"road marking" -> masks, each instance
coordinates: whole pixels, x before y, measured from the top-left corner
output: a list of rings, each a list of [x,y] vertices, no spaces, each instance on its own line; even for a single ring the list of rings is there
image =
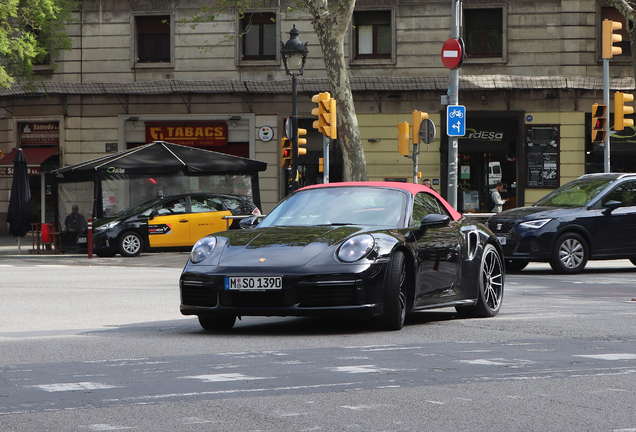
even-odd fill
[[[386,371],[392,372],[397,370],[393,369],[376,367],[376,365],[360,365],[356,366],[347,366],[331,368],[326,368],[335,372],[354,373],[376,373]]]
[[[609,354],[587,355],[573,355],[576,357],[592,358],[595,359],[615,361],[616,360],[632,360],[636,359],[636,354],[620,354]]]
[[[228,373],[226,374],[198,375],[199,376],[185,376],[179,378],[186,379],[196,379],[201,380],[205,382],[221,382],[236,381],[253,380],[272,379],[276,377],[258,377],[248,376],[238,373]]]
[[[42,385],[24,386],[27,387],[33,387],[49,392],[62,392],[67,391],[90,390],[97,390],[117,388],[121,386],[115,386],[106,384],[91,382],[79,382],[75,383],[68,383],[50,384]]]
[[[93,431],[109,431],[120,430],[131,429],[135,429],[135,427],[115,426],[114,426],[107,424],[92,424],[94,425],[89,425],[88,428]]]

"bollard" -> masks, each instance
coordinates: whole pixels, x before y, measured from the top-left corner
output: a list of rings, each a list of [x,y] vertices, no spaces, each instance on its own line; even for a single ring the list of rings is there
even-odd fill
[[[87,222],[87,242],[88,254],[88,258],[91,259],[93,254],[93,246],[92,235],[93,237],[92,228],[92,219],[88,219]]]

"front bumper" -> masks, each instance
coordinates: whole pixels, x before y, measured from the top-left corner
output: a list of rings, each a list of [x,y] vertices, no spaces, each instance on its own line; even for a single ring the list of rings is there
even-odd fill
[[[515,222],[501,222],[489,220],[488,227],[500,241],[505,259],[522,260],[541,262],[547,262],[550,260],[551,252],[552,233],[546,233],[541,230],[521,230]]]
[[[245,316],[310,316],[343,315],[351,317],[370,317],[382,314],[383,284],[386,264],[375,264],[366,271],[360,273],[346,274],[341,273],[283,276],[283,286],[282,290],[262,291],[225,290],[225,276],[209,275],[198,273],[184,272],[180,278],[181,301],[180,311],[183,315],[220,316],[226,315]]]

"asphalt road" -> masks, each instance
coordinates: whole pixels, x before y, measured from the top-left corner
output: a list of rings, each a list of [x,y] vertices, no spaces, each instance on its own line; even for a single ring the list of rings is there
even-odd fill
[[[518,430],[599,431],[636,431],[636,327],[636,268],[627,260],[591,263],[583,275],[565,276],[553,274],[545,264],[532,264],[519,274],[508,274],[502,312],[493,319],[459,319],[451,308],[412,315],[401,332],[379,332],[368,322],[298,318],[245,317],[232,331],[218,334],[203,332],[194,318],[180,316],[177,281],[187,254],[147,254],[135,259],[92,259],[81,257],[2,257],[0,264],[0,431],[104,431],[109,430],[188,431],[192,430],[281,431],[319,430],[324,431],[514,431]]]

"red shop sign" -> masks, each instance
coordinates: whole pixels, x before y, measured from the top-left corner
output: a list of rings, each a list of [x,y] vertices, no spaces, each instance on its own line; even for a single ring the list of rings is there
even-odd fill
[[[197,147],[218,146],[227,146],[228,140],[228,129],[227,122],[145,122],[146,142],[163,141],[181,145]]]

